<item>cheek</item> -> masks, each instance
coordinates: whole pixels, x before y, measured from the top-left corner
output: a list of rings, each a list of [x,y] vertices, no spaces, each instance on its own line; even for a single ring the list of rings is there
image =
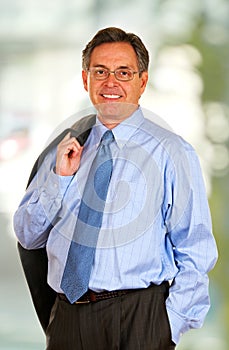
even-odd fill
[[[88,90],[87,90],[89,94],[91,100],[93,104],[98,103],[99,101],[100,96],[99,93],[99,88],[95,85],[97,84],[92,84],[90,85],[89,83],[88,88]]]
[[[135,85],[137,86],[132,86],[132,88],[131,88],[126,91],[127,93],[127,98],[130,102],[137,103],[138,103],[138,101],[141,95],[141,90],[139,85]]]

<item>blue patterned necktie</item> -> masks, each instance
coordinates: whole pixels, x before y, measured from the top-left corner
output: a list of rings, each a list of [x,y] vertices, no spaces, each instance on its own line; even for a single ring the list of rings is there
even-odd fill
[[[113,166],[112,158],[110,148],[110,144],[114,138],[112,131],[108,130],[103,135],[96,155],[93,161],[85,187],[80,206],[72,241],[70,246],[64,271],[61,283],[61,288],[71,303],[73,303],[81,297],[88,289],[90,275],[95,253],[95,249],[100,229],[102,224],[102,220],[105,203]]]

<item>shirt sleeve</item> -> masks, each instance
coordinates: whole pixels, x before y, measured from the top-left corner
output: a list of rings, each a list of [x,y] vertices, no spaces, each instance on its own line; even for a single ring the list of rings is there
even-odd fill
[[[25,194],[13,218],[14,229],[17,237],[22,246],[28,249],[35,249],[45,247],[50,230],[58,219],[58,214],[61,209],[63,197],[73,177],[74,176],[60,176],[54,173],[54,168],[55,160],[53,155],[49,153],[46,157],[38,172],[32,181]]]
[[[197,328],[201,327],[210,306],[208,287],[208,277],[207,273],[213,268],[217,259],[217,250],[215,241],[212,232],[211,218],[203,179],[198,159],[193,149],[190,148],[184,152],[180,151],[173,159],[174,169],[171,173],[169,207],[166,218],[167,234],[173,247],[174,260],[178,271],[174,279],[170,288],[169,296],[166,301],[166,305],[172,333],[172,340],[177,344],[182,334],[192,328]]]

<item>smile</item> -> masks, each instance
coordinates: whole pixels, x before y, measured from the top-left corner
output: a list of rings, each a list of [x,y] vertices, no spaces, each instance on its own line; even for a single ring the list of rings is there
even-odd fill
[[[117,99],[121,97],[120,95],[108,94],[102,94],[103,97],[109,99]]]

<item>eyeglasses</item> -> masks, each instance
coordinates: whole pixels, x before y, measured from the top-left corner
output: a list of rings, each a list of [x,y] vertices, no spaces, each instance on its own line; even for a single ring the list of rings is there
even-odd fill
[[[87,70],[90,72],[90,73],[95,80],[101,80],[99,81],[105,80],[109,77],[111,73],[114,74],[115,78],[120,81],[128,81],[133,80],[135,74],[139,73],[141,72],[135,71],[131,70],[133,69],[125,68],[119,68],[113,71],[110,70],[106,68],[100,67],[93,67]]]

